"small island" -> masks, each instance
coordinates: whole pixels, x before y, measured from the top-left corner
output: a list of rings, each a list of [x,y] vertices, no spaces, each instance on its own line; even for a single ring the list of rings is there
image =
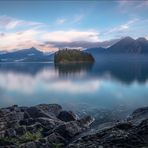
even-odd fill
[[[93,63],[95,61],[93,57],[90,53],[76,49],[69,49],[65,48],[67,49],[63,49],[56,52],[54,56],[54,60],[55,64],[62,64],[75,63],[84,62]]]

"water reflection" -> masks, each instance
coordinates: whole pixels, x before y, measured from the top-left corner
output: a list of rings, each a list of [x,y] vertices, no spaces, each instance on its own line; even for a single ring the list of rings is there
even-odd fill
[[[62,105],[67,108],[74,110],[81,114],[90,113],[88,114],[95,115],[97,119],[101,119],[97,117],[105,116],[104,120],[110,120],[110,115],[112,119],[117,118],[124,116],[128,113],[134,109],[148,104],[148,91],[147,93],[148,85],[147,81],[148,77],[148,60],[143,58],[141,59],[132,59],[128,58],[124,59],[114,58],[104,58],[100,57],[94,65],[88,64],[56,65],[52,63],[0,63],[0,107],[8,106],[13,104],[26,105],[33,105],[43,103],[57,103]],[[123,115],[116,116],[117,112]],[[95,111],[98,114],[94,114]]]
[[[57,70],[59,74],[60,77],[70,77],[78,75],[78,76],[83,75],[88,72],[90,73],[92,69],[94,64],[92,63],[76,63],[78,64],[74,63],[70,63],[72,64],[55,64],[55,70]]]
[[[41,72],[42,70],[47,69],[54,69],[54,68],[52,63],[1,63],[0,66],[0,72],[10,72],[21,73],[26,74],[35,75]]]
[[[87,77],[87,78],[91,78],[108,79],[115,80],[122,83],[128,84],[132,83],[136,81],[139,83],[144,83],[147,81],[148,77],[148,61],[147,57],[132,58],[128,57],[112,57],[114,58],[108,57],[98,57],[98,59],[96,63],[94,64],[76,64],[60,65],[56,65],[55,68],[58,72],[61,77],[72,75],[76,76],[77,75],[79,76],[85,73],[87,74],[83,75]]]

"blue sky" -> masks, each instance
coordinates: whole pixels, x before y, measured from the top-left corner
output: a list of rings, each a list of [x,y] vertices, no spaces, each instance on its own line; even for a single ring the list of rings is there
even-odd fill
[[[0,50],[9,50],[25,48],[29,47],[34,46],[43,50],[56,50],[55,45],[51,44],[43,44],[46,42],[70,42],[77,41],[100,42],[116,38],[120,38],[126,36],[130,36],[134,38],[140,37],[142,36],[148,38],[148,1],[133,0],[101,0],[80,0],[64,0],[66,1],[58,0],[54,1],[42,0],[10,0],[0,1]]]

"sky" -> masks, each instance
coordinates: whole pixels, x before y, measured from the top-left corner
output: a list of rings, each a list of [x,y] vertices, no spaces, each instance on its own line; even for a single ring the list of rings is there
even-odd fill
[[[59,49],[59,43],[63,44],[67,43],[80,42],[87,42],[91,44],[98,42],[109,41],[116,39],[122,38],[126,36],[130,36],[134,38],[143,37],[148,38],[148,0],[82,0],[42,0],[1,0],[0,3],[0,51],[6,50],[10,51],[18,49],[23,49],[33,47],[35,47],[43,51],[54,51]],[[81,45],[77,44],[75,48],[81,48]]]

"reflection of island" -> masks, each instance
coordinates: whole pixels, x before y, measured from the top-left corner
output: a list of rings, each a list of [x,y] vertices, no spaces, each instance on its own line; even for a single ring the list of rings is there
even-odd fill
[[[78,79],[80,75],[83,75],[83,79],[107,79],[116,80],[123,83],[128,84],[132,83],[132,82],[136,81],[140,83],[144,83],[147,81],[148,77],[148,62],[147,57],[143,57],[133,58],[133,59],[125,57],[123,58],[119,57],[115,58],[111,57],[98,57],[97,62],[93,63],[77,63],[65,64],[61,64],[45,63],[1,63],[0,66],[0,72],[10,72],[27,74],[35,76],[36,75],[41,72],[45,70],[50,70],[52,71],[54,75],[59,75],[60,77],[64,76],[65,77],[69,76],[68,77],[73,79],[74,77]],[[82,74],[86,73],[85,74],[85,75]]]
[[[77,75],[77,74],[79,75],[83,72],[87,72],[87,74],[90,72],[93,67],[93,63],[81,63],[75,64],[77,63],[73,63],[69,64],[55,64],[55,69],[58,70],[59,76],[68,76]]]

